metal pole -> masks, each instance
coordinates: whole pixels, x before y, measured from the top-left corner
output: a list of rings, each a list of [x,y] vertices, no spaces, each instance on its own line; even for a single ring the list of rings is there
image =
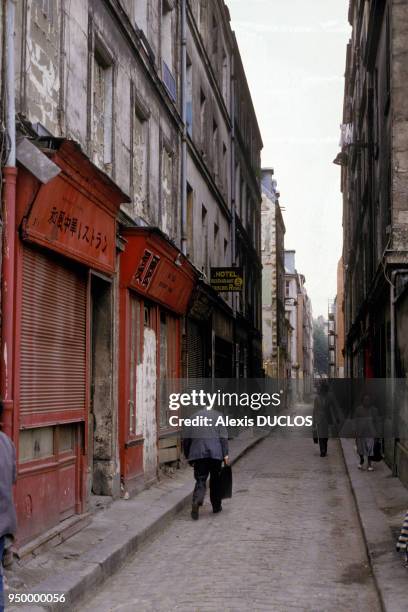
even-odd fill
[[[187,127],[186,123],[187,115],[187,50],[187,33],[186,0],[182,0],[181,3],[181,102],[182,132],[181,167],[181,251],[185,256],[187,253]]]
[[[8,143],[10,148],[6,163],[6,167],[15,167],[16,163],[16,140],[15,117],[15,64],[14,41],[15,5],[15,0],[7,0],[6,7],[6,64],[5,68],[6,76],[6,127],[8,138]]]
[[[5,62],[6,94],[6,128],[9,150],[5,167],[2,173],[2,178],[4,182],[3,201],[3,225],[1,297],[2,318],[1,331],[1,375],[0,379],[1,391],[4,407],[4,417],[3,428],[6,433],[11,436],[13,432],[13,389],[14,385],[13,376],[14,347],[15,273],[15,243],[16,229],[15,225],[16,205],[16,179],[17,175],[16,162],[15,98],[15,68],[14,45],[15,0],[7,0],[6,7],[6,24],[5,41],[6,45]]]

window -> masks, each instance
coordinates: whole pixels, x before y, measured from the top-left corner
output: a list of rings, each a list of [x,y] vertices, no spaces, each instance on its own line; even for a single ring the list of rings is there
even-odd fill
[[[204,153],[205,133],[205,126],[206,104],[206,98],[204,93],[202,89],[200,91],[200,136],[202,148],[202,149]]]
[[[35,4],[37,5],[37,13],[38,17],[40,12],[43,18],[49,22],[52,26],[54,22],[54,11],[57,7],[57,3],[53,0],[36,0]]]
[[[214,265],[218,265],[219,263],[219,259],[218,261],[219,255],[219,227],[217,223],[214,223],[213,247],[214,257]]]
[[[228,244],[229,244],[227,239],[224,239],[224,263],[227,263],[228,249]]]
[[[194,193],[192,187],[187,183],[187,254],[190,259],[194,261]]]
[[[147,32],[148,12],[148,0],[134,0],[134,13],[135,23],[138,28],[143,31],[146,36]]]
[[[20,432],[19,443],[19,459],[21,463],[53,456],[54,454],[54,431],[53,427],[41,427],[43,428],[28,429]]]
[[[217,62],[216,61],[218,52],[218,24],[215,15],[213,15],[212,20],[212,32],[211,49],[213,57],[213,61]]]
[[[192,64],[190,59],[187,55],[186,80],[186,119],[187,131],[190,136],[192,136],[193,122],[193,94],[192,71]]]
[[[223,155],[222,160],[223,158],[222,167],[222,187],[224,195],[226,198],[228,195],[228,167],[227,148],[225,144],[226,143],[223,143],[222,150]]]
[[[148,207],[148,192],[149,162],[149,126],[148,115],[137,106],[135,107],[133,119],[133,135],[132,158],[132,182],[133,190],[134,214],[143,216],[146,212]]]
[[[228,104],[228,63],[227,56],[224,48],[223,50],[222,63],[222,93],[224,100],[225,104]]]
[[[290,281],[285,281],[285,297],[290,297]]]
[[[171,237],[172,233],[171,222],[171,216],[173,212],[172,200],[173,188],[173,156],[169,149],[165,146],[162,147],[161,176],[161,208],[160,212],[161,214],[161,229]]]
[[[208,12],[208,8],[209,0],[197,0],[197,26],[198,30],[204,39],[207,28]]]
[[[161,55],[162,59],[163,81],[173,101],[176,101],[176,82],[173,73],[173,43],[172,30],[173,8],[172,2],[169,0],[162,0],[161,42]]]
[[[208,275],[208,217],[207,210],[203,204],[202,207],[202,213],[201,217],[202,227],[202,272]]]
[[[246,184],[244,180],[242,180],[240,194],[241,192],[240,205],[240,217],[243,224],[245,223],[246,216],[247,202],[247,195]]]
[[[218,177],[219,175],[219,170],[218,147],[218,126],[215,120],[213,120],[213,134],[212,139],[213,167],[215,176]]]
[[[113,103],[113,74],[112,65],[106,60],[104,55],[96,48],[94,55],[93,71],[92,120],[92,138],[93,160],[99,167],[109,170],[106,166],[112,163],[112,147],[113,111],[112,107]]]

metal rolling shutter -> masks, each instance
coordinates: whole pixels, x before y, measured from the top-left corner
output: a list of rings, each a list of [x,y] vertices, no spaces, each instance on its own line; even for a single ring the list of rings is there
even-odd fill
[[[21,325],[20,400],[21,413],[44,413],[44,416],[51,411],[64,411],[64,417],[69,418],[69,410],[85,409],[86,400],[86,324],[87,280],[85,274],[76,268],[69,267],[54,256],[47,256],[39,251],[25,247],[23,256],[22,317]]]
[[[187,352],[187,370],[188,378],[204,378],[204,346],[202,334],[198,325],[192,321],[188,321]]]

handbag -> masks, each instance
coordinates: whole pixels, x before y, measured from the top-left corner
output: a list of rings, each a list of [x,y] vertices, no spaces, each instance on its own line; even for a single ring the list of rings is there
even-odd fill
[[[221,469],[220,473],[219,482],[221,497],[221,499],[227,499],[232,497],[232,471],[230,465],[224,465]]]
[[[374,442],[373,454],[370,458],[369,457],[370,461],[378,462],[382,461],[383,457],[382,446],[382,442],[380,438],[376,438]]]

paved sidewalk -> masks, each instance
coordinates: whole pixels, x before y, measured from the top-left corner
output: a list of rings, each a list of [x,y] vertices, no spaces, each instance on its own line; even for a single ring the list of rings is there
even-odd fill
[[[403,567],[404,555],[397,553],[395,547],[404,516],[408,508],[408,492],[398,478],[392,477],[390,469],[383,461],[374,465],[375,472],[360,471],[357,467],[359,460],[356,453],[354,440],[342,438],[341,442],[346,465],[362,528],[368,554],[385,612],[401,612],[408,609],[408,569]]]
[[[140,493],[130,500],[119,500],[112,503],[107,509],[96,514],[89,525],[66,541],[19,566],[15,564],[12,572],[8,573],[9,593],[64,593],[66,597],[65,605],[50,606],[46,609],[72,610],[73,604],[86,593],[100,585],[110,576],[143,544],[164,528],[175,515],[190,501],[193,487],[192,469],[187,465],[185,469],[177,470],[172,476],[163,476],[158,484]],[[242,432],[237,438],[230,440],[230,456],[233,464],[270,432],[250,429]],[[44,610],[41,606],[18,606],[7,606],[7,611]]]

